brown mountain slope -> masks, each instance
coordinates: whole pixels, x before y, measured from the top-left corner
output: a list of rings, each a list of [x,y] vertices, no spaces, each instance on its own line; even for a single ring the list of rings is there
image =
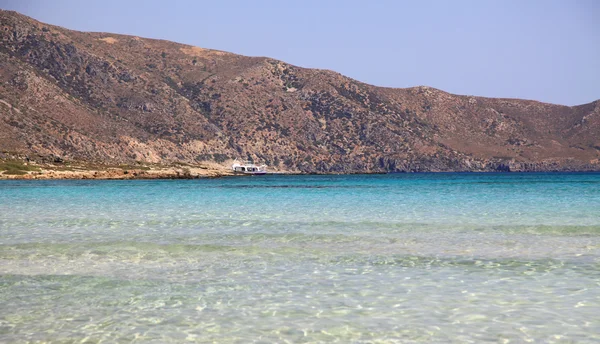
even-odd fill
[[[600,101],[576,107],[561,106],[523,100],[458,96],[427,87],[396,89],[371,86],[330,71],[300,68],[268,58],[243,56],[165,41],[113,34],[77,32],[41,23],[14,12],[0,10],[0,151],[43,156],[53,155],[72,160],[118,163],[141,161],[158,163],[218,161],[240,157],[262,161],[274,168],[312,172],[455,171],[528,170],[600,170]]]

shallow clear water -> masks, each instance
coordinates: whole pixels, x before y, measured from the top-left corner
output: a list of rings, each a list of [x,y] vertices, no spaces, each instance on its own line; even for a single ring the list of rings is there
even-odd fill
[[[0,342],[155,342],[332,342],[349,343],[421,342],[582,343],[600,340],[600,174],[419,174],[327,176],[276,176],[170,181],[0,181]]]

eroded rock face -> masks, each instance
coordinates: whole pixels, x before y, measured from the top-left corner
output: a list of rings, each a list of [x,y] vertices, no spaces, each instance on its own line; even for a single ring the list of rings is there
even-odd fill
[[[111,34],[78,32],[44,24],[14,12],[0,11],[0,151],[59,156],[66,159],[109,162],[195,163],[208,160],[221,162],[231,158],[249,158],[267,163],[273,169],[310,172],[355,173],[359,172],[600,170],[600,101],[576,107],[569,107],[524,100],[496,99],[454,95],[426,87],[403,89],[380,88],[359,82],[330,71],[305,69],[267,58],[254,58],[163,41]]]

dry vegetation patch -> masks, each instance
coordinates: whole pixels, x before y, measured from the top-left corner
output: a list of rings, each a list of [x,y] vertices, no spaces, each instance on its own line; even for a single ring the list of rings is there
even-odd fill
[[[105,43],[113,44],[119,41],[116,38],[112,37],[106,37],[98,39],[101,41],[107,42]]]

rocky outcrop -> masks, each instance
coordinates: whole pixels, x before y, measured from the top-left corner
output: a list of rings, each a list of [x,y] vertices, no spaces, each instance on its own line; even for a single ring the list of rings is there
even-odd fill
[[[299,68],[280,61],[261,57],[248,57],[159,40],[103,33],[83,33],[41,23],[14,12],[0,11],[0,150],[34,156],[54,156],[68,160],[119,163],[143,162],[169,164],[177,162],[196,164],[207,161],[223,162],[235,158],[259,160],[276,170],[329,173],[440,171],[521,171],[600,170],[600,102],[571,107],[514,99],[496,99],[454,95],[427,87],[396,89],[371,86],[330,71]]]

